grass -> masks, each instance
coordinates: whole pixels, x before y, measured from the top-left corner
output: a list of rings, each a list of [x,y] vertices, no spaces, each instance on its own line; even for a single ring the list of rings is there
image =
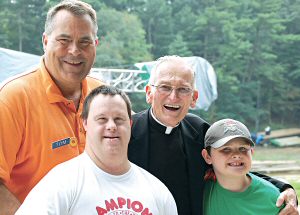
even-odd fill
[[[300,182],[295,180],[290,180],[292,181],[289,181],[292,186],[293,186],[296,191],[298,198],[299,201],[300,189]]]
[[[288,182],[290,182],[290,183],[294,188],[297,194],[298,200],[298,210],[300,213],[300,204],[299,200],[300,192],[300,181],[298,180],[299,181],[292,180]]]
[[[261,146],[257,146],[254,151],[253,160],[262,161],[267,161],[265,160],[272,161],[296,161],[296,163],[300,165],[300,155],[299,157],[300,151],[300,147],[292,147],[282,148],[269,146],[265,147]]]

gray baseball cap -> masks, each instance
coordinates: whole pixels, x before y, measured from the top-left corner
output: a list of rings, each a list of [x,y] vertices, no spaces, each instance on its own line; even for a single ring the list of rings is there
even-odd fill
[[[231,140],[238,137],[243,138],[250,143],[251,147],[255,145],[251,138],[251,135],[249,131],[246,126],[242,123],[238,121],[231,119],[222,119],[212,124],[208,130],[207,131],[205,137],[205,148],[209,146],[213,147],[214,148],[218,148],[224,145]]]

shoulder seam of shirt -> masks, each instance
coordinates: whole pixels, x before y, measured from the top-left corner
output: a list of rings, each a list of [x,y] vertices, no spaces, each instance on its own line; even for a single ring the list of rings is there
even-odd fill
[[[36,68],[32,70],[25,71],[19,74],[17,74],[4,80],[4,81],[0,83],[0,89],[1,91],[3,87],[9,83],[17,79],[25,76],[35,72],[39,69],[37,68]]]

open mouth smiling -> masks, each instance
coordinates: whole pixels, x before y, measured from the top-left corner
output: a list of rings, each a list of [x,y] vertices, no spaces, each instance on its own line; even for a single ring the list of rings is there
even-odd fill
[[[240,167],[244,166],[244,163],[242,162],[231,162],[233,163],[228,163],[229,166],[234,167]]]
[[[81,61],[67,60],[64,61],[64,62],[70,65],[75,66],[81,65],[83,62]]]
[[[163,106],[168,110],[172,111],[176,111],[180,109],[180,106],[178,105],[173,105],[167,104]]]

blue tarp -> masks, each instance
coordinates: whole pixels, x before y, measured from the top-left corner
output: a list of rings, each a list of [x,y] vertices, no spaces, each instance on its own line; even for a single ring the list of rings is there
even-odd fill
[[[3,48],[0,48],[0,82],[1,82],[6,79],[17,74],[24,72],[31,69],[35,67],[39,64],[40,58],[40,56],[35,55],[17,51],[7,49]]]

